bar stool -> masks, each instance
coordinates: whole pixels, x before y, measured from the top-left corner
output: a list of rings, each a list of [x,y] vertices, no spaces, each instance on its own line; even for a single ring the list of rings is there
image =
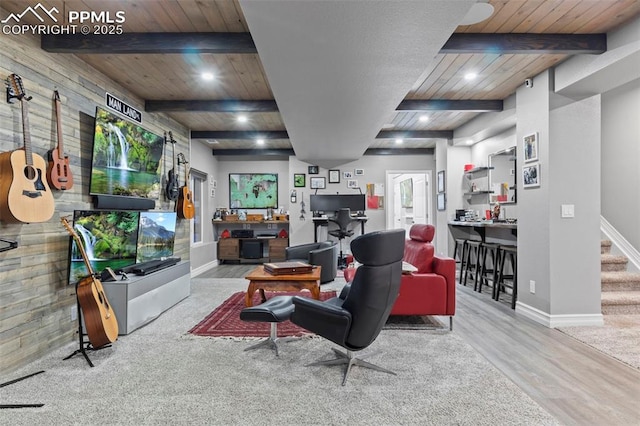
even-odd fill
[[[460,263],[460,268],[459,283],[462,284],[463,276],[463,272],[465,268],[465,258],[467,247],[467,239],[455,239],[455,243],[453,257],[456,261],[456,263]],[[459,255],[459,261],[458,258],[458,253]]]
[[[500,292],[505,290],[505,288],[511,288],[511,308],[515,310],[515,306],[517,298],[517,246],[501,245],[500,248],[500,265],[497,282],[494,288],[494,300],[499,301]],[[512,274],[505,274],[505,261],[509,261],[512,270]]]
[[[466,254],[464,260],[464,277],[461,283],[465,286],[467,285],[469,274],[471,271],[474,281],[474,290],[476,289],[478,280],[477,281],[479,268],[479,252],[481,241],[471,240],[467,240],[467,247]]]
[[[493,297],[500,262],[499,244],[482,242],[480,245],[478,266],[479,264],[479,279],[477,291],[481,293],[483,285],[489,286],[489,280],[492,284],[492,297]]]

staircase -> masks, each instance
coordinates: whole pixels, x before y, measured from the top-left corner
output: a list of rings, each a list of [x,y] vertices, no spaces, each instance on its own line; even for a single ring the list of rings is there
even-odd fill
[[[627,271],[627,266],[628,260],[625,256],[615,255],[611,254],[611,241],[607,240],[601,240],[601,303],[603,315],[640,315],[640,273],[632,273]]]

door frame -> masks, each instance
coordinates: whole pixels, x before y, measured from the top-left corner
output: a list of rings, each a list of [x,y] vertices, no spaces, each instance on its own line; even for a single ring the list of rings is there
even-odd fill
[[[385,197],[387,206],[385,216],[385,229],[392,229],[394,226],[394,205],[393,180],[396,175],[409,174],[424,174],[427,183],[426,188],[425,200],[426,202],[425,210],[427,217],[427,223],[434,224],[435,218],[433,208],[433,170],[387,170],[385,176]]]

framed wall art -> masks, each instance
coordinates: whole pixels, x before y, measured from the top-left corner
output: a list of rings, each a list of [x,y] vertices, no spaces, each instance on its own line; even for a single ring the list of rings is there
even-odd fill
[[[364,169],[355,169],[354,172],[355,176],[363,176],[364,174]]]
[[[308,174],[318,174],[319,172],[319,167],[315,165],[311,165],[313,166],[308,166]]]
[[[347,180],[347,188],[355,189],[359,188],[358,181],[354,179],[349,179],[351,180]]]
[[[445,192],[445,172],[444,170],[437,172],[437,193],[441,193]]]
[[[304,174],[294,174],[294,187],[305,187],[306,185],[306,175]]]
[[[323,177],[310,177],[310,188],[313,189],[325,189],[326,187],[326,179]]]
[[[329,170],[329,174],[328,179],[329,183],[340,183],[340,170]]]
[[[523,142],[524,162],[532,162],[538,160],[538,152],[539,148],[538,133],[532,133],[523,137]]]
[[[437,196],[437,209],[438,211],[442,211],[446,210],[446,196],[444,192],[442,193],[438,193]]]
[[[540,163],[529,165],[524,166],[522,170],[523,184],[524,188],[540,187]]]

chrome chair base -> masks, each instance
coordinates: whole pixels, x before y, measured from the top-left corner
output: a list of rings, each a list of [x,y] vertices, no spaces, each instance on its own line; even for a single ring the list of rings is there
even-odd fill
[[[294,337],[277,338],[277,322],[270,322],[270,336],[266,339],[244,349],[244,351],[252,350],[267,346],[275,351],[275,354],[278,358],[279,354],[279,342],[286,342],[299,339]]]
[[[345,385],[352,366],[359,366],[394,375],[398,375],[392,371],[363,360],[362,358],[357,358],[354,352],[348,350],[346,353],[335,348],[332,349],[338,357],[334,359],[322,361],[318,361],[307,365],[308,366],[323,365],[338,365],[347,364],[347,366],[342,383],[343,387]],[[380,353],[377,351],[364,355],[368,357]]]

